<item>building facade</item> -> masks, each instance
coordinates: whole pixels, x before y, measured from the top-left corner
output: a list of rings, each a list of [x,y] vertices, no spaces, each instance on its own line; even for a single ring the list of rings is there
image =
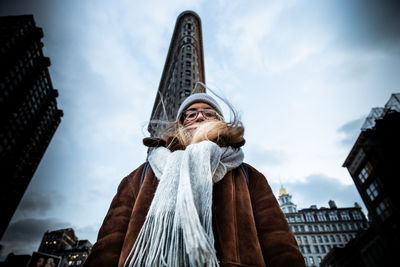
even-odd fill
[[[361,208],[356,202],[354,207],[338,208],[333,200],[329,200],[329,208],[322,207],[318,209],[315,204],[309,208],[298,210],[296,206],[291,200],[292,196],[283,188],[281,188],[279,194],[278,200],[282,210],[284,213],[296,239],[307,266],[319,266],[325,256],[332,248],[339,247],[343,247],[363,229],[368,228],[368,223],[365,216],[361,210]]]
[[[58,91],[53,88],[48,69],[51,60],[43,55],[41,38],[44,36],[41,28],[36,27],[33,16],[29,15],[23,16],[14,16],[0,17],[0,128],[0,171],[2,175],[0,190],[2,215],[0,229],[0,237],[4,233],[23,195],[63,116],[63,112],[57,108],[57,101]]]
[[[330,256],[324,262],[324,266],[352,266],[349,262],[355,255],[359,255],[359,266],[391,266],[398,261],[396,256],[398,245],[400,241],[399,216],[400,200],[396,184],[399,177],[400,156],[400,93],[392,95],[384,107],[373,108],[363,124],[360,134],[342,166],[347,168],[368,211],[368,216],[371,222],[371,227],[351,245],[339,251],[333,251]]]
[[[92,248],[92,244],[87,240],[78,240],[73,229],[71,228],[65,228],[67,229],[62,229],[45,233],[43,237],[40,245],[38,251],[39,253],[57,256],[61,257],[61,265],[70,266],[82,266],[86,260]]]
[[[174,121],[180,105],[195,89],[198,92],[205,92],[205,88],[197,82],[205,83],[204,61],[202,35],[202,30],[200,17],[194,11],[185,11],[179,15],[177,19],[160,82],[152,112],[149,125],[148,130],[152,136],[157,136],[159,132],[169,126],[168,123]]]

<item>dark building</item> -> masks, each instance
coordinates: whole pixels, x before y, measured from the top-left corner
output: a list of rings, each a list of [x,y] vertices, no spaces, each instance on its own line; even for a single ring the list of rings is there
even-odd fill
[[[67,248],[74,247],[75,247],[78,242],[78,238],[75,236],[75,232],[72,228],[68,228],[66,229],[62,229],[45,233],[42,239],[38,252],[41,252],[50,254],[54,254],[55,252],[63,250]]]
[[[22,197],[63,116],[63,112],[57,108],[56,99],[59,93],[53,88],[48,69],[50,62],[49,58],[43,56],[41,39],[43,35],[42,29],[35,26],[33,16],[29,15],[17,16],[0,17],[0,146],[0,171],[2,175],[0,188],[2,214],[1,219],[0,236],[2,236]]]
[[[309,208],[305,208],[298,211],[296,205],[291,201],[292,196],[287,192],[285,188],[281,188],[279,194],[278,200],[281,208],[289,224],[296,239],[307,266],[319,266],[323,259],[332,249],[344,247],[347,243],[355,238],[357,234],[368,227],[368,222],[359,205],[355,203],[354,207],[350,207],[338,208],[333,200],[329,200],[329,208],[324,207],[318,208],[315,204]]]
[[[31,256],[29,255],[15,255],[14,253],[10,253],[3,262],[0,262],[0,267],[16,267],[27,266],[31,258]]]
[[[324,261],[324,266],[356,266],[351,264],[351,258],[358,255],[360,261],[358,266],[391,266],[398,261],[396,254],[398,250],[400,240],[399,219],[400,196],[398,192],[397,180],[400,176],[400,94],[393,94],[383,108],[373,108],[362,127],[360,135],[351,150],[343,165],[347,168],[368,211],[371,227],[359,236],[353,243],[339,251],[333,251]]]
[[[181,103],[196,89],[196,92],[205,92],[205,88],[201,84],[197,84],[197,82],[205,83],[204,61],[203,50],[201,21],[199,16],[194,11],[185,11],[178,16],[174,30],[156,97],[151,116],[151,121],[148,127],[151,136],[155,136],[161,130],[168,126],[168,122],[174,121],[176,114]]]
[[[50,255],[59,256],[62,258],[61,262],[66,264],[69,266],[82,266],[86,260],[92,248],[92,244],[87,240],[78,240],[73,229],[71,227],[66,229],[62,229],[45,233],[42,239],[38,252]]]
[[[331,250],[325,257],[320,265],[322,267],[355,267],[378,266],[393,266],[390,264],[390,260],[387,261],[383,258],[385,254],[384,250],[384,246],[378,234],[376,233],[375,228],[371,227],[366,230],[362,231],[355,236],[357,237],[353,239],[344,247],[336,247]],[[378,262],[375,260],[380,259]]]

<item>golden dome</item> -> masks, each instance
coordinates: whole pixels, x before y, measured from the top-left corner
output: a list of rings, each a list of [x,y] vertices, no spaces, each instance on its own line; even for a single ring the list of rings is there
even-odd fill
[[[285,188],[284,187],[281,187],[280,191],[279,189],[279,197],[283,195],[289,195],[289,194]]]

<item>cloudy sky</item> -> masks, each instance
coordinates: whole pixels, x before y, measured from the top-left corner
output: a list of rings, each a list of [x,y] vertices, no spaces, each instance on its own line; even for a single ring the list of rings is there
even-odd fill
[[[400,91],[400,9],[396,1],[313,1],[309,0],[289,1],[257,1],[219,0],[215,1],[175,0],[170,1],[96,0],[81,1],[21,0],[6,1],[0,0],[0,15],[33,14],[37,25],[44,30],[44,54],[51,59],[50,73],[54,87],[59,90],[58,105],[64,112],[64,117],[43,158],[1,242],[3,246],[2,258],[12,251],[19,254],[37,250],[44,231],[73,227],[79,239],[88,239],[94,244],[99,228],[121,179],[145,161],[146,149],[142,144],[142,138],[148,136],[146,125],[150,116],[177,16],[184,10],[195,10],[202,20],[206,77],[208,86],[222,92],[240,112],[246,129],[245,160],[264,173],[276,195],[281,184],[290,192],[299,209],[312,205],[327,206],[330,199],[335,200],[339,207],[353,206],[355,202],[362,202],[343,163],[359,133],[360,126],[372,107],[383,106],[392,94]]]

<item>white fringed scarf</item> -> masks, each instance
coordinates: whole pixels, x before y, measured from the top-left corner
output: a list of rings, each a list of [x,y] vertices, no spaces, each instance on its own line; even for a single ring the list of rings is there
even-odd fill
[[[159,182],[157,189],[145,221],[137,238],[123,266],[219,266],[214,246],[214,238],[212,228],[212,192],[213,184],[221,180],[227,172],[239,166],[244,158],[242,150],[229,147],[221,147],[210,141],[203,141],[196,144],[189,145],[186,149],[172,152],[166,148],[160,147],[154,150],[149,157],[150,164]]]

